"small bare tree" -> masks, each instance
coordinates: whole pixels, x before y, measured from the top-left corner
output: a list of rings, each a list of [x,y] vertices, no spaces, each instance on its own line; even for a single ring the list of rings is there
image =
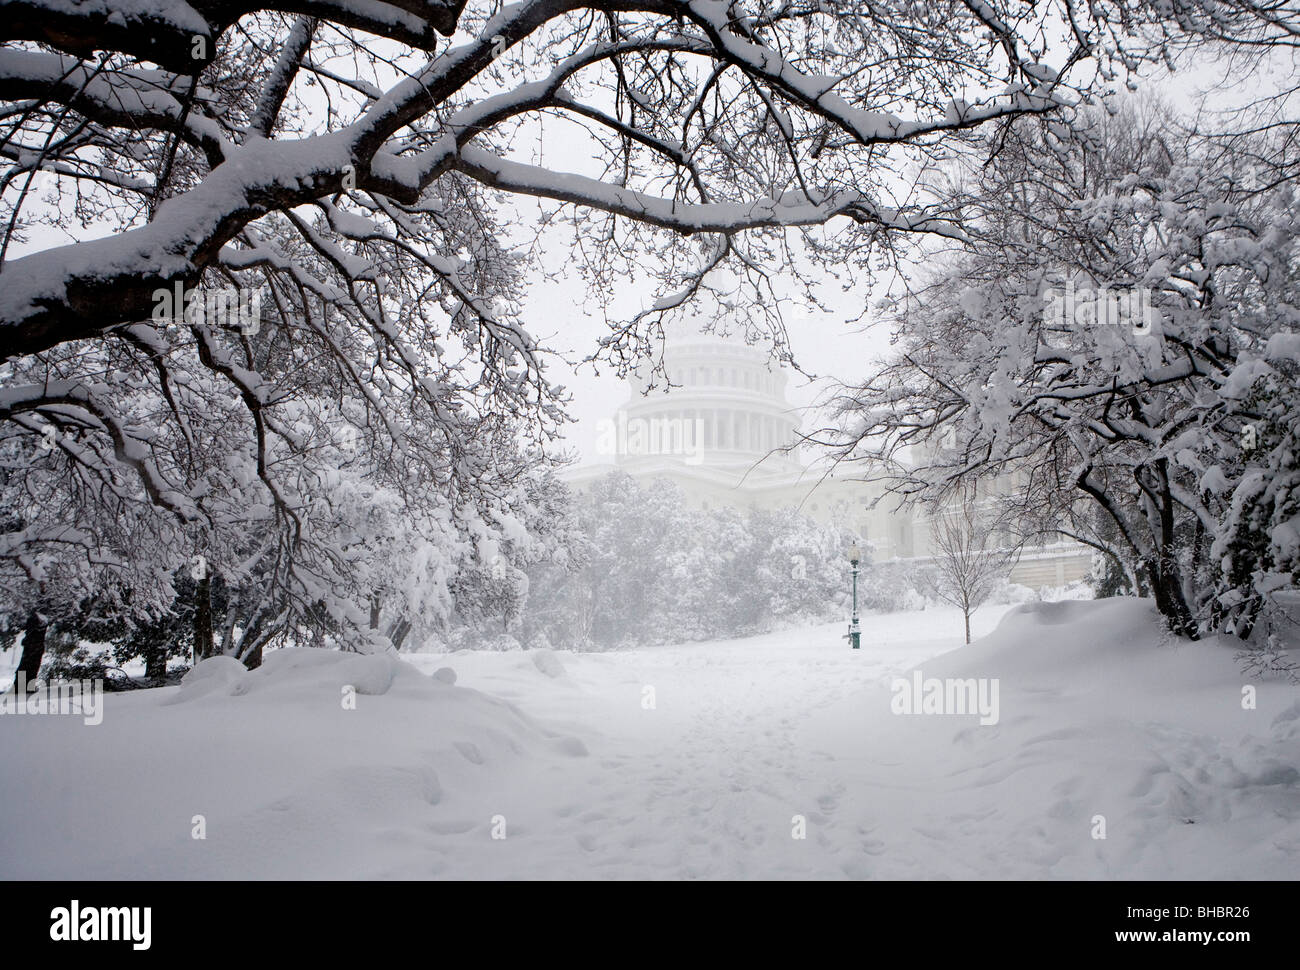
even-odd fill
[[[932,565],[929,571],[929,592],[939,599],[962,610],[965,624],[965,643],[971,643],[970,618],[974,611],[987,600],[1000,580],[1006,576],[1019,557],[1021,543],[1009,540],[993,505],[979,501],[974,488],[963,488],[957,500],[941,507],[933,520],[932,537]]]

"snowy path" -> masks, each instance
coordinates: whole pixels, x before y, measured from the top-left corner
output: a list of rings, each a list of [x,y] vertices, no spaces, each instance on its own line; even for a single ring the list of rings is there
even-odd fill
[[[929,633],[960,629],[958,617],[943,610],[869,618],[862,651],[849,650],[836,625],[742,640],[599,655],[562,654],[567,673],[550,679],[528,657],[461,654],[422,662],[453,664],[463,684],[508,697],[543,722],[587,740],[591,755],[533,767],[500,790],[469,795],[463,839],[482,840],[488,826],[470,820],[505,816],[507,837],[489,851],[450,840],[433,850],[449,862],[444,874],[457,877],[780,878],[1293,878],[1300,870],[1300,732],[1283,711],[1300,716],[1295,687],[1261,686],[1258,709],[1244,712],[1230,652],[1205,643],[1163,650],[1154,644],[1140,605],[1122,605],[1103,622],[1068,622],[1070,612],[1026,620],[1031,650],[1002,657]],[[891,716],[888,687],[893,678],[917,665],[958,676],[993,675],[1004,682],[1002,723],[980,727],[976,718]],[[1008,608],[992,606],[976,616],[975,637],[991,632]],[[641,707],[646,687],[654,687],[654,710]],[[1099,840],[1096,819],[1104,816],[1109,829]],[[805,838],[796,838],[795,815],[802,817]]]
[[[471,654],[415,659],[427,669],[452,664],[462,684],[505,697],[541,720],[587,740],[591,755],[537,768],[504,790],[472,794],[464,824],[498,815],[506,819],[506,838],[491,853],[464,853],[448,839],[449,877],[815,877],[864,875],[862,857],[876,845],[860,818],[871,814],[862,800],[860,759],[835,756],[802,737],[812,718],[867,686],[882,685],[909,667],[960,645],[960,638],[916,639],[916,616],[869,617],[862,651],[849,650],[839,624],[736,641],[676,646],[598,655],[561,654],[567,671],[559,678],[545,678],[529,657]],[[993,606],[977,618],[976,633],[991,630],[1006,608]],[[795,838],[795,816],[803,816],[804,838]],[[485,826],[475,825],[460,834],[480,838]],[[944,613],[950,629],[960,631],[959,619]]]

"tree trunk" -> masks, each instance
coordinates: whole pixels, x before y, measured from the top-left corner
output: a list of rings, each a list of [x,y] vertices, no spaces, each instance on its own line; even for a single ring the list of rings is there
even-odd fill
[[[235,655],[250,671],[259,667],[263,659],[263,645],[266,639],[263,621],[261,616],[257,616],[251,622],[249,628],[241,634],[238,650]]]
[[[370,601],[370,609],[369,630],[378,630],[380,622],[380,600],[378,594],[372,594]]]
[[[397,622],[390,631],[389,636],[390,641],[396,649],[400,650],[413,625],[409,620],[404,619]]]
[[[24,631],[21,656],[15,675],[14,689],[17,689],[18,675],[23,674],[29,690],[37,679],[45,651],[47,626],[45,619],[36,608],[29,612]]]
[[[971,641],[970,620],[970,611],[968,610],[964,612],[965,628],[965,642],[969,645]]]
[[[1263,603],[1262,599],[1256,593],[1242,608],[1233,625],[1233,633],[1244,642],[1249,640]]]
[[[1146,570],[1158,610],[1165,619],[1171,631],[1180,636],[1192,639],[1198,638],[1195,622],[1183,596],[1182,585],[1176,567],[1168,556],[1162,556],[1158,559],[1147,559]]]
[[[203,575],[197,582],[195,592],[195,603],[193,619],[193,653],[195,664],[212,656],[214,647],[211,605],[211,585],[210,572],[205,570]]]
[[[1169,481],[1167,458],[1160,458],[1157,463],[1160,503],[1160,542],[1159,559],[1160,581],[1164,588],[1164,598],[1170,610],[1166,614],[1174,631],[1187,638],[1198,639],[1198,633],[1194,617],[1188,603],[1181,571],[1175,557],[1174,507],[1175,503]]]
[[[165,680],[167,661],[167,644],[161,638],[154,641],[149,647],[145,654],[145,679],[151,683],[158,684]]]

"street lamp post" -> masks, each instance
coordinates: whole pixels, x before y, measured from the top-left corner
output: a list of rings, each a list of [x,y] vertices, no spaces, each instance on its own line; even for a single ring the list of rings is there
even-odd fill
[[[861,553],[856,541],[849,549],[849,557],[851,565],[852,585],[852,609],[851,620],[846,638],[850,640],[852,649],[860,649],[860,629],[857,599],[857,583]]]

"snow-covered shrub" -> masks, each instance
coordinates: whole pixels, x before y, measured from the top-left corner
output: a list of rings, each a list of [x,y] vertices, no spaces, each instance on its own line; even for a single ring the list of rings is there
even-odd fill
[[[920,589],[921,579],[918,566],[906,560],[894,559],[876,563],[866,564],[859,579],[859,605],[864,610],[879,612],[895,612],[924,608],[925,596]]]
[[[1237,652],[1236,658],[1242,669],[1251,679],[1266,680],[1278,680],[1291,683],[1300,683],[1300,653],[1295,644],[1287,644],[1278,635],[1269,635],[1259,643]]]
[[[526,642],[543,635],[552,643],[574,649],[605,649],[681,641],[732,637],[765,631],[798,620],[813,621],[846,615],[850,574],[845,553],[851,537],[837,529],[821,526],[790,510],[692,509],[674,484],[661,481],[641,485],[625,474],[615,473],[597,481],[575,503],[576,526],[581,532],[563,566],[548,561],[529,566],[530,606],[520,617],[520,636]]]
[[[521,651],[523,648],[519,640],[510,634],[506,633],[500,633],[487,639],[484,643],[484,648],[500,652],[517,651]]]
[[[995,582],[990,590],[987,602],[1001,604],[1018,604],[1037,600],[1058,598],[1051,595],[1046,587],[1035,590],[1023,585],[1012,582],[1009,577],[1002,577]]]

